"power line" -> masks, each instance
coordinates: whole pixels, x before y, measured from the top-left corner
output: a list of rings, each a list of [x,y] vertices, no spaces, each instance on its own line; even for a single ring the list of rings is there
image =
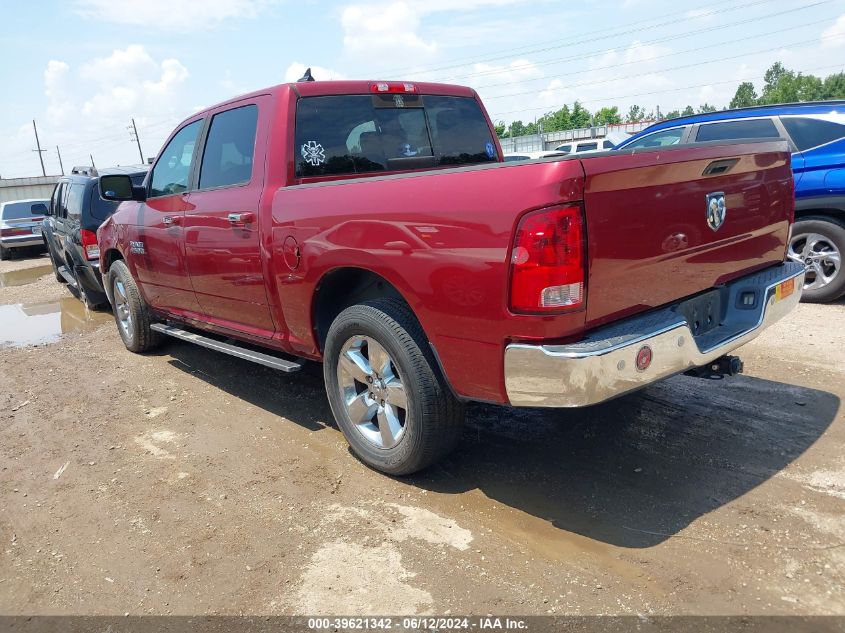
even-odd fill
[[[688,53],[710,49],[714,47],[746,41],[747,37],[722,41],[690,49],[676,51],[644,59],[621,62],[605,66],[596,67],[563,73],[553,78],[558,78],[604,70],[644,63]],[[755,37],[760,38],[784,32],[788,32],[829,21],[830,16],[822,19],[771,31],[759,34]],[[546,76],[522,80],[492,84],[477,87],[476,90],[480,90],[507,85],[522,84],[540,81],[546,81],[550,78]]]
[[[458,61],[454,61],[445,66],[425,68],[405,68],[390,70],[382,74],[398,74],[411,71],[425,73],[446,70],[484,61],[496,61],[510,57],[515,53],[526,54],[537,52],[543,52],[557,48],[591,42],[597,39],[606,39],[643,31],[649,29],[674,24],[682,20],[663,22],[640,28],[624,30],[617,32],[618,27],[608,27],[593,31],[593,34],[611,31],[609,35],[597,38],[593,37],[584,40],[569,42],[548,48],[544,48],[528,50],[532,46],[551,44],[560,42],[558,38],[520,47],[509,49],[509,53],[496,57],[468,57]],[[759,4],[764,4],[769,0],[756,0],[743,5],[738,5],[715,11],[707,11],[699,17],[708,17],[715,14],[740,9]],[[698,11],[736,1],[734,0],[722,0],[698,8],[669,14],[667,16],[683,16],[688,20],[688,11]],[[632,23],[631,25],[644,25],[661,18],[650,18]]]
[[[772,13],[727,24],[717,25],[694,31],[690,31],[645,41],[639,42],[641,46],[663,43],[692,36],[698,36],[704,33],[727,29],[762,20],[812,8],[830,0]],[[451,81],[457,79],[500,74],[570,61],[577,61],[616,51],[615,47],[572,56],[529,63],[517,66],[509,66],[502,69],[494,69],[461,75],[456,75],[444,78],[443,81]],[[825,18],[809,24],[821,23],[832,18]]]
[[[578,100],[581,104],[602,102],[662,94],[704,87],[735,83],[741,83],[745,81],[754,81],[760,77],[750,77],[743,79],[733,79],[715,82],[710,82],[685,86],[632,94],[611,96],[585,100]],[[532,112],[538,110],[545,110],[548,112],[553,112],[569,104],[565,104],[558,106],[540,106],[532,108],[522,108],[509,111],[498,112],[494,115],[491,114],[491,118],[519,112]],[[842,67],[841,63],[833,64],[805,69],[805,72],[810,72]]]
[[[811,43],[815,43],[820,40],[833,39],[845,37],[845,33],[831,36],[782,44],[775,47],[718,58],[711,59],[662,69],[658,69],[652,72],[666,72],[696,67],[723,61],[728,61],[749,56],[776,51],[789,46],[799,46]],[[629,79],[639,78],[642,74],[638,74],[595,81],[583,82],[567,86],[568,89],[604,84]],[[538,90],[532,90],[489,97],[484,100],[489,101],[498,99],[535,94]],[[559,77],[549,77],[548,79],[556,79]]]

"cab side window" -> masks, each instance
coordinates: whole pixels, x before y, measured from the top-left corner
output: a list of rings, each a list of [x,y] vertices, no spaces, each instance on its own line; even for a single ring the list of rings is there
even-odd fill
[[[150,189],[148,197],[157,197],[181,193],[187,190],[193,161],[195,144],[203,121],[199,120],[191,123],[182,128],[171,140],[165,148],[155,166],[150,177]]]
[[[256,105],[249,105],[220,113],[213,116],[204,149],[200,171],[199,189],[224,187],[248,183],[252,177],[253,160],[258,116],[258,109]]]

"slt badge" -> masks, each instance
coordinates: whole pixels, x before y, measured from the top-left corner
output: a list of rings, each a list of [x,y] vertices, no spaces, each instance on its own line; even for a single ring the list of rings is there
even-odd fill
[[[706,199],[707,204],[706,211],[706,218],[708,226],[715,232],[721,227],[725,220],[726,214],[725,196],[724,192],[715,192],[707,194]]]

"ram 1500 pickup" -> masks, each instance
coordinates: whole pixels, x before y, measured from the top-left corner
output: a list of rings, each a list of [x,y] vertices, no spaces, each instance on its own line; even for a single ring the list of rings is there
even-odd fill
[[[140,188],[120,174],[100,178],[102,197],[125,202],[98,230],[102,269],[120,335],[129,351],[145,352],[169,335],[285,371],[299,370],[303,359],[322,361],[329,404],[354,453],[366,464],[390,474],[409,474],[440,458],[458,442],[467,400],[523,407],[581,407],[604,401],[684,371],[727,376],[742,369],[731,352],[790,311],[799,301],[805,267],[784,261],[794,205],[789,149],[783,141],[710,143],[505,163],[491,122],[475,91],[465,87],[409,82],[309,82],[282,85],[243,96],[194,114],[174,130]]]

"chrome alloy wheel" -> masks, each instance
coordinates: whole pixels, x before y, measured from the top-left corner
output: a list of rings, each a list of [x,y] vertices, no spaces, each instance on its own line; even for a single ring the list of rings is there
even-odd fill
[[[822,288],[832,282],[841,273],[841,254],[832,241],[823,235],[816,233],[807,233],[792,236],[787,254],[789,259],[805,266],[806,272],[804,290],[813,290]]]
[[[123,282],[119,279],[115,279],[113,288],[114,308],[118,323],[126,339],[131,338],[132,324],[132,317],[126,292]]]
[[[346,341],[342,347],[337,366],[338,383],[342,402],[345,406],[348,417],[365,439],[377,448],[388,449],[395,447],[404,435],[409,416],[406,391],[396,365],[382,345],[368,336],[356,335]]]

